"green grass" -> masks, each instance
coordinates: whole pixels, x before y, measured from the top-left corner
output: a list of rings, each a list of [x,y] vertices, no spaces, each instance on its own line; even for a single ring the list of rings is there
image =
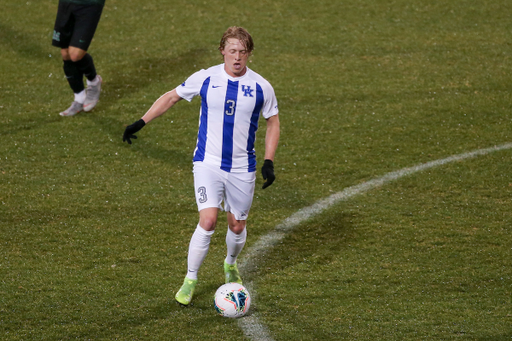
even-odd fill
[[[287,331],[275,339],[365,339],[370,335],[377,339],[443,339],[462,338],[484,340],[496,340],[510,338],[510,265],[510,222],[512,218],[509,207],[510,180],[504,175],[506,166],[489,169],[488,164],[497,162],[495,157],[485,157],[480,160],[453,166],[450,170],[431,171],[427,174],[420,173],[391,186],[370,192],[338,209],[329,210],[325,215],[300,227],[283,241],[284,248],[277,248],[262,266],[273,270],[257,280],[261,297],[258,304],[272,327]],[[471,169],[478,169],[482,177],[475,177]],[[272,311],[273,306],[282,307],[277,311]]]
[[[199,69],[222,62],[216,47],[223,31],[230,25],[244,25],[254,36],[256,48],[250,66],[273,84],[280,104],[282,136],[275,163],[277,182],[262,192],[260,175],[248,226],[248,249],[289,215],[332,194],[399,169],[512,141],[510,3],[506,1],[376,1],[267,1],[240,3],[221,2],[108,0],[90,51],[105,82],[100,104],[93,112],[69,118],[57,116],[73,99],[63,74],[59,51],[50,44],[58,1],[3,2],[0,24],[0,334],[4,340],[66,340],[70,339],[167,340],[246,339],[237,322],[215,316],[211,297],[223,279],[225,217],[221,218],[201,273],[193,308],[183,309],[172,300],[185,275],[187,244],[197,223],[191,160],[196,136],[199,101],[180,104],[141,131],[133,145],[122,144],[123,128],[142,116],[154,100]],[[253,282],[256,299],[252,310],[275,340],[506,340],[512,339],[511,150],[505,150],[415,173],[345,201],[299,225],[258,264],[258,271],[245,278]],[[262,121],[256,146],[261,164],[265,126]]]

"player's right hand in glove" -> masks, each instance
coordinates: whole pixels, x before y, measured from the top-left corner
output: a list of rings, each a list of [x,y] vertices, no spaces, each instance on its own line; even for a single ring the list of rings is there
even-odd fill
[[[261,169],[261,172],[264,180],[266,180],[266,181],[263,185],[262,189],[264,189],[271,185],[274,182],[275,178],[273,161],[269,159],[266,159]]]
[[[145,125],[145,120],[141,119],[132,124],[126,127],[126,128],[123,135],[123,142],[128,142],[128,144],[132,144],[131,139],[137,139],[137,136],[133,134],[135,133],[142,129]]]

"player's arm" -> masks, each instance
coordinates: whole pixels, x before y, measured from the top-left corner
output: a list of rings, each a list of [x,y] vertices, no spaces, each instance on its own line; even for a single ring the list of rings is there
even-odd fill
[[[174,89],[166,93],[159,98],[146,113],[141,119],[146,123],[148,123],[154,119],[162,115],[172,107],[179,101],[182,99],[177,93],[176,89]]]
[[[166,93],[159,98],[151,107],[141,119],[126,127],[125,131],[123,135],[123,142],[125,141],[131,144],[131,138],[135,139],[138,138],[134,134],[145,126],[145,124],[162,115],[182,99],[177,93],[175,89],[171,91]]]
[[[261,170],[263,178],[266,182],[264,183],[262,188],[264,189],[272,184],[275,180],[274,169],[273,163],[279,140],[280,134],[280,124],[278,114],[272,116],[266,120],[267,124],[267,130],[265,140],[265,159],[264,164]]]
[[[277,148],[280,135],[280,124],[278,115],[274,115],[266,120],[267,126],[265,141],[265,160],[269,160],[273,161],[274,159]]]

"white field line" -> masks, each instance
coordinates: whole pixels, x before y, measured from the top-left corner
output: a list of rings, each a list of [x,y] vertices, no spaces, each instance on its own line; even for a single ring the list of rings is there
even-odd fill
[[[252,247],[245,251],[244,258],[239,264],[240,271],[244,273],[244,278],[249,278],[243,282],[251,294],[251,298],[254,302],[256,295],[254,288],[252,279],[257,273],[259,260],[278,243],[285,237],[285,235],[298,225],[303,222],[327,209],[335,204],[383,185],[387,183],[417,172],[436,167],[452,162],[459,161],[484,155],[498,151],[512,148],[512,143],[509,143],[456,155],[388,173],[381,177],[353,186],[349,187],[342,191],[320,200],[312,205],[302,209],[293,214],[275,227],[275,229],[266,235],[262,236]],[[239,327],[242,329],[246,337],[255,341],[273,341],[267,328],[259,322],[257,311],[238,320]]]

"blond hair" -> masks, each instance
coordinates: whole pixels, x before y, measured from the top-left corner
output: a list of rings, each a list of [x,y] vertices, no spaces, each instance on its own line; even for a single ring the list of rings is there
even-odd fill
[[[238,39],[246,49],[248,54],[251,54],[254,49],[254,44],[251,36],[247,30],[241,27],[236,26],[232,26],[227,29],[224,33],[221,39],[219,46],[219,51],[223,51],[227,43],[227,39],[233,38]]]

